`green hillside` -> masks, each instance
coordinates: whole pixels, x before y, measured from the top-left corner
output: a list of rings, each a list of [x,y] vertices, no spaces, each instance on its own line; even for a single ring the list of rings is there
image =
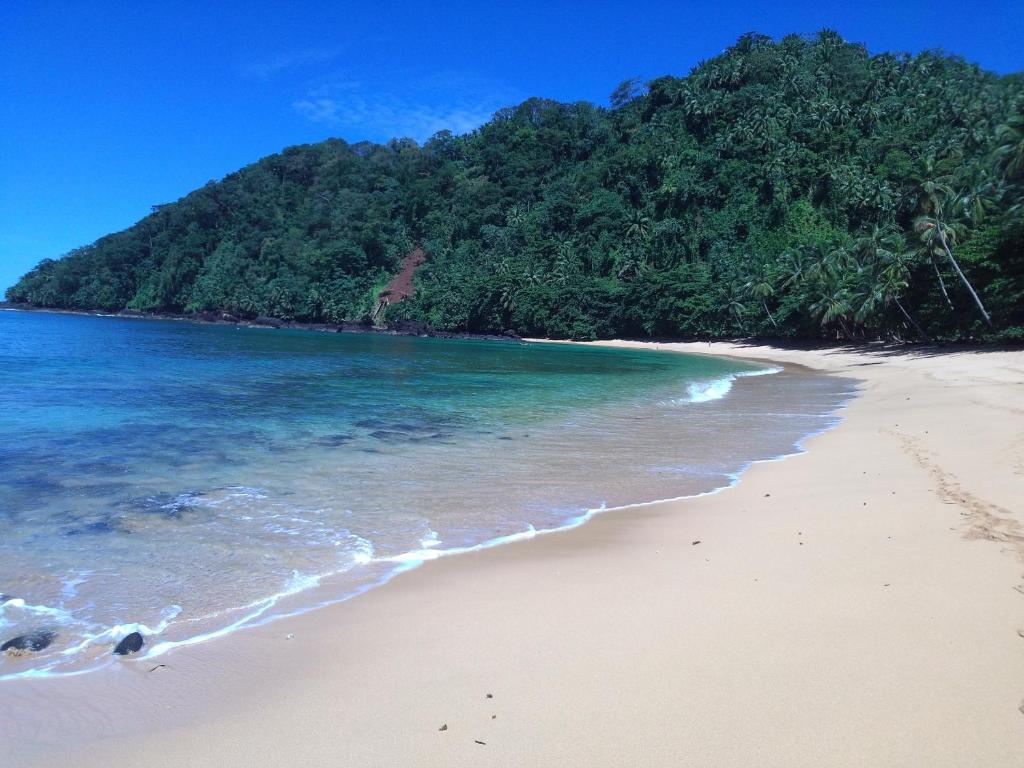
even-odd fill
[[[1000,77],[945,53],[873,55],[827,31],[812,38],[745,36],[721,56],[698,65],[688,77],[622,83],[613,94],[610,108],[533,99],[499,113],[468,136],[439,133],[420,146],[408,139],[378,145],[337,140],[286,149],[162,207],[133,226],[37,267],[6,293],[9,300],[43,307],[186,312],[215,311],[321,322],[364,319],[372,310],[377,292],[417,243],[428,253],[415,297],[389,309],[389,321],[404,316],[442,329],[570,337],[758,335],[838,338],[1024,338],[1024,81],[1020,75]]]

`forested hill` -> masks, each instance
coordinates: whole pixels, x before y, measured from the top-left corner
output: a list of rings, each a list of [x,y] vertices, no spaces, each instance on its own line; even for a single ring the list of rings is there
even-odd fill
[[[722,55],[697,66],[688,77],[622,83],[608,108],[535,99],[497,113],[490,122],[465,137],[440,132],[421,146],[408,139],[378,145],[337,140],[286,149],[155,210],[136,225],[36,267],[8,292],[7,300],[48,307],[112,310],[213,311],[330,322],[365,318],[404,254],[421,244],[429,260],[417,275],[418,294],[387,312],[426,322],[436,328],[584,338],[623,335],[759,335],[868,338],[1024,338],[1024,82],[1020,75],[998,77],[956,57],[935,53],[873,56],[829,31],[812,38],[746,35]]]

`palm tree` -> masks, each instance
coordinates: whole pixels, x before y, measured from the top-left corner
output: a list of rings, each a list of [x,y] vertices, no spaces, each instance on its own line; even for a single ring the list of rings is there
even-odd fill
[[[966,165],[958,177],[960,191],[956,197],[956,210],[965,219],[976,226],[985,220],[989,214],[996,209],[1006,190],[1006,182],[997,175],[993,175],[984,165]]]
[[[899,295],[909,284],[909,273],[904,262],[898,261],[887,266],[879,275],[878,288],[881,293],[883,305],[890,301],[894,302],[897,307],[905,318],[913,327],[921,339],[929,341],[928,336],[900,302]]]
[[[853,337],[846,323],[846,319],[852,314],[852,298],[851,293],[840,281],[833,279],[819,281],[815,293],[815,300],[809,308],[811,313],[820,320],[821,325],[824,329],[834,322],[838,324],[846,338],[852,340]]]
[[[996,133],[997,146],[995,151],[996,167],[1008,181],[1024,179],[1024,106],[1019,113],[1011,117],[1005,124],[998,126]]]
[[[784,252],[780,264],[785,276],[781,283],[782,288],[787,289],[802,282],[805,278],[808,270],[811,266],[811,259],[805,248],[798,248]]]
[[[950,242],[955,246],[961,228],[956,225],[944,222],[941,217],[944,212],[940,204],[931,216],[920,216],[915,220],[914,225],[915,230],[918,234],[922,244],[931,255],[945,254],[953,269],[972,298],[977,308],[988,326],[992,326],[991,318],[974,288],[963,272],[952,252]]]
[[[852,340],[854,336],[847,322],[851,319],[856,320],[856,313],[853,308],[859,303],[863,304],[862,285],[863,271],[854,254],[841,247],[827,251],[822,250],[822,257],[807,270],[807,278],[813,287],[812,294],[813,301],[809,307],[811,314],[819,319],[823,329],[836,323],[846,338]]]
[[[519,289],[518,285],[507,284],[501,288],[499,299],[499,303],[501,307],[506,313],[510,313],[515,309],[517,301]]]
[[[911,182],[905,201],[910,211],[923,215],[928,215],[935,211],[945,199],[953,197],[954,193],[950,185],[951,180],[948,174],[942,172],[936,159],[930,156],[922,161],[918,170],[911,175]]]
[[[760,301],[768,317],[775,328],[779,327],[768,306],[767,299],[775,294],[776,290],[774,283],[767,275],[767,269],[762,264],[755,273],[744,283],[743,288],[744,292],[749,296]]]
[[[650,232],[651,224],[651,219],[641,211],[634,211],[626,226],[625,233],[627,237],[640,240],[646,239]]]
[[[743,302],[743,291],[742,286],[734,284],[731,289],[728,298],[726,307],[728,312],[734,319],[738,327],[742,327],[742,319],[746,311],[745,305]]]
[[[915,330],[920,338],[927,341],[928,337],[904,306],[898,297],[908,287],[910,278],[909,265],[913,253],[908,247],[904,236],[897,232],[884,230],[874,226],[859,242],[862,249],[869,254],[875,272],[865,300],[859,313],[861,323],[879,307],[887,306],[890,302],[894,303],[907,321]]]

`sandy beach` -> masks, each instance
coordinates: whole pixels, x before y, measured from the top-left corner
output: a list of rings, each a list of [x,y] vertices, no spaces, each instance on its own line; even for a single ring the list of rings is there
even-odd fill
[[[649,347],[800,365],[859,379],[862,387],[837,428],[806,441],[804,454],[751,467],[736,486],[713,495],[608,513],[577,529],[467,555],[437,560],[346,603],[166,654],[73,679],[20,681],[16,696],[0,687],[0,752],[4,765],[291,766],[954,766],[1021,767],[1024,758],[1024,351],[800,350],[730,343],[646,343]]]

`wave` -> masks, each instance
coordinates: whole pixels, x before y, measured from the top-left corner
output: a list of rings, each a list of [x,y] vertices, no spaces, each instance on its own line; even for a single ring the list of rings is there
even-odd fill
[[[769,368],[743,372],[733,373],[712,381],[694,382],[687,387],[688,397],[672,400],[672,404],[693,403],[702,403],[722,399],[728,395],[736,379],[744,377],[753,377],[777,374],[784,370],[780,367]]]

